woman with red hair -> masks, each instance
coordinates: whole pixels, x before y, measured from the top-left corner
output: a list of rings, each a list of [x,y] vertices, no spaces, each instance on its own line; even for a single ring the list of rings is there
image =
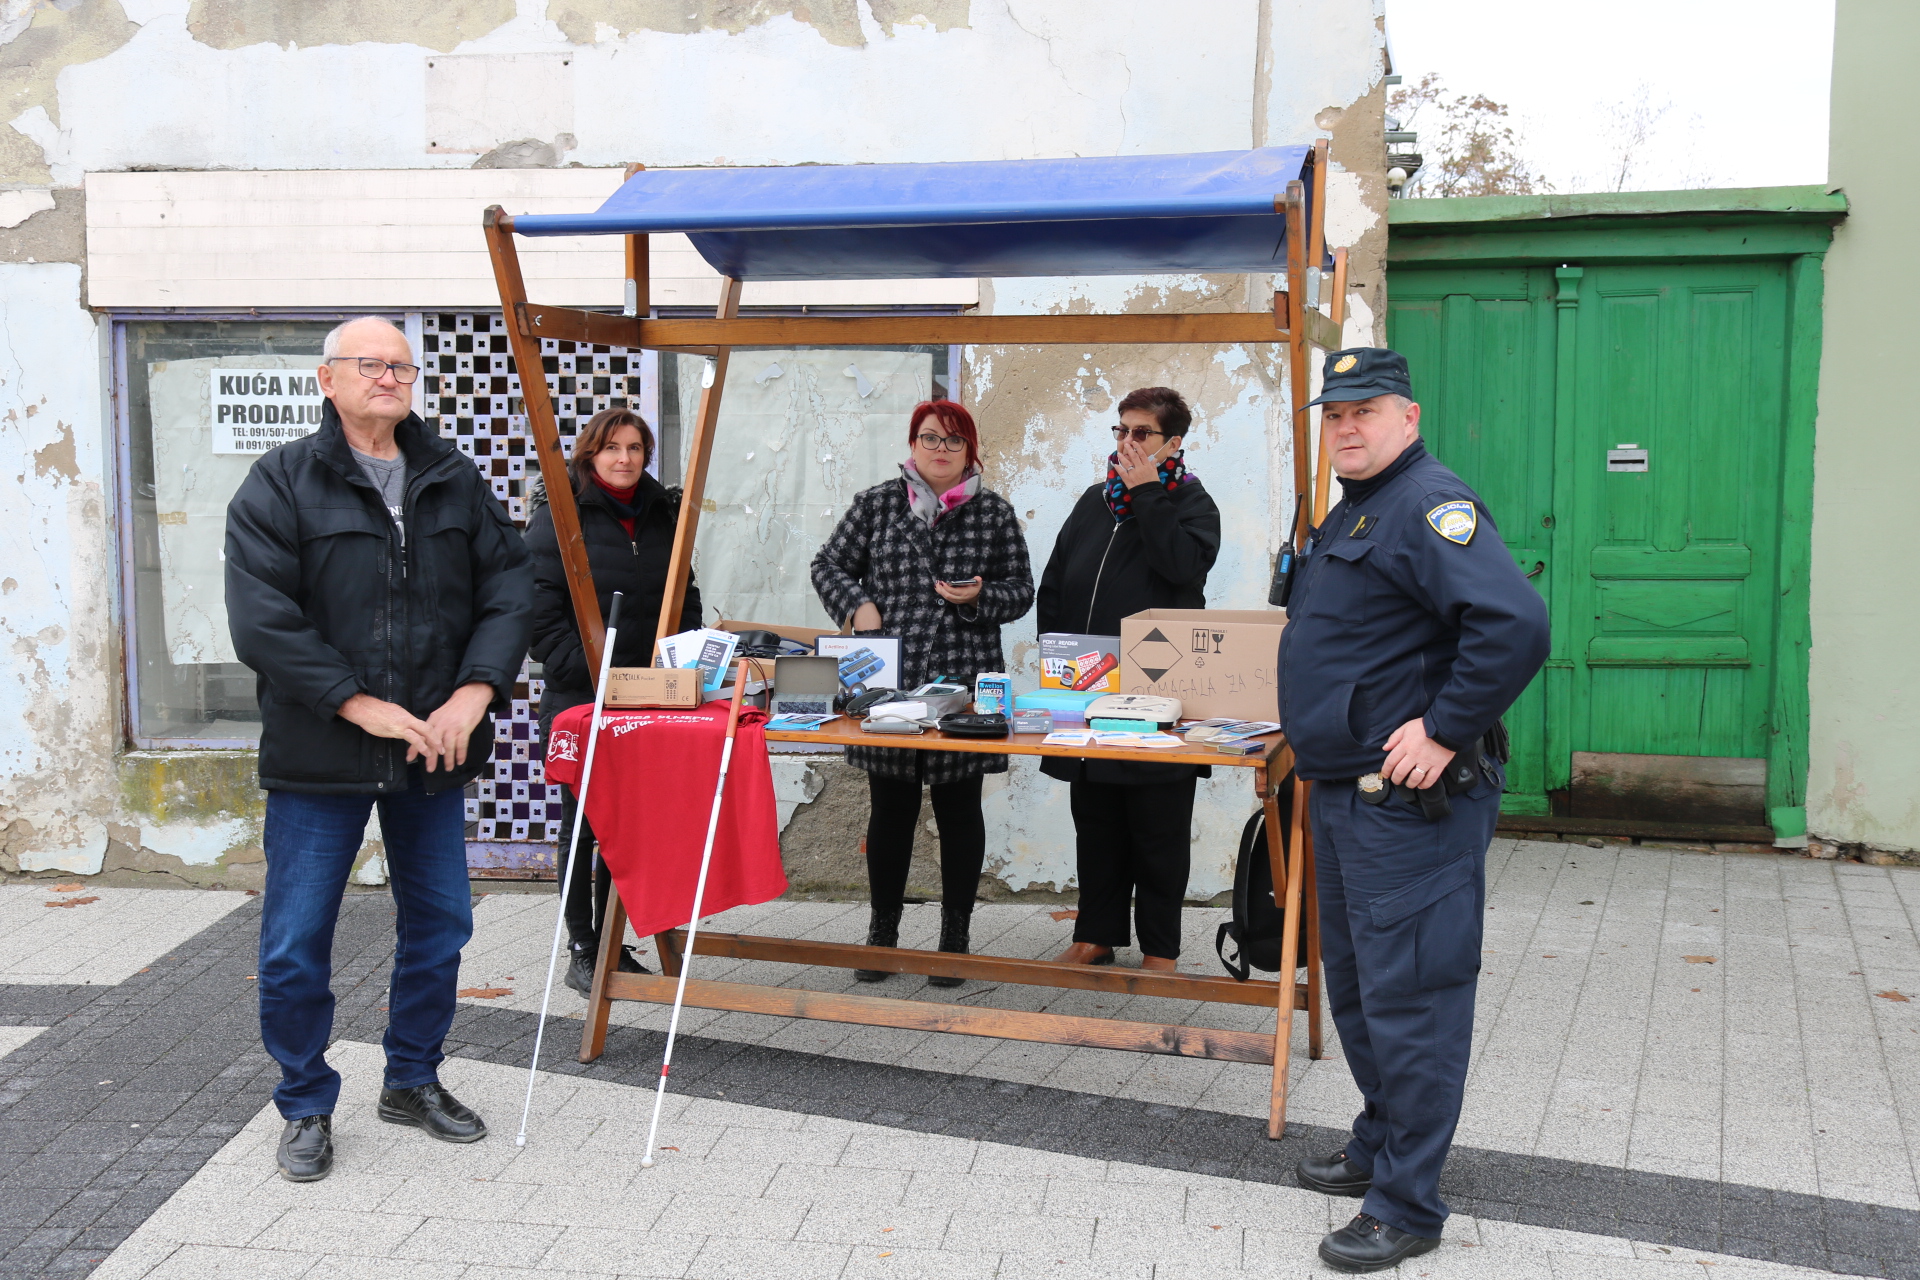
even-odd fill
[[[970,684],[979,672],[1006,670],[999,629],[1028,613],[1035,595],[1025,538],[1009,502],[983,486],[977,428],[967,409],[952,401],[934,400],[915,406],[908,427],[909,458],[901,464],[902,476],[860,492],[812,563],[812,581],[829,615],[859,633],[900,637],[900,687],[909,688],[942,675]],[[939,950],[965,954],[969,947],[969,923],[986,851],[981,794],[983,774],[1007,771],[1005,756],[851,746],[847,762],[868,773],[871,802],[866,844],[872,910],[867,945],[896,947],[922,786],[930,790],[941,845],[942,907]],[[883,971],[855,970],[862,981],[880,981]],[[930,984],[957,987],[961,979],[935,977]]]

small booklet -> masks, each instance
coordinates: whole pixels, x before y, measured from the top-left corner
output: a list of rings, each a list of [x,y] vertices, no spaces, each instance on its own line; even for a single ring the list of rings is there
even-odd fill
[[[1113,731],[1096,730],[1091,732],[1091,745],[1106,748],[1122,747],[1127,748],[1176,748],[1184,745],[1181,739],[1170,734],[1158,732]]]
[[[1190,741],[1216,744],[1240,741],[1249,738],[1267,735],[1279,731],[1282,727],[1278,722],[1234,720],[1230,718],[1216,718],[1194,722],[1179,727],[1179,731],[1186,734]]]
[[[1058,730],[1047,734],[1043,739],[1042,745],[1068,747],[1085,747],[1089,745],[1093,735],[1092,731],[1084,730]]]
[[[838,718],[835,714],[800,713],[775,715],[765,723],[765,729],[773,731],[817,731],[825,724]]]

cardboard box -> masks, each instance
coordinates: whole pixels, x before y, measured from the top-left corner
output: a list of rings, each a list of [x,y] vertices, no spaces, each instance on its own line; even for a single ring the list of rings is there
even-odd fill
[[[702,672],[697,668],[615,667],[609,669],[605,705],[613,707],[648,707],[693,708],[702,704]]]
[[[1178,697],[1188,718],[1232,717],[1253,720],[1278,720],[1277,661],[1279,641],[1286,615],[1278,610],[1205,610],[1149,609],[1122,619],[1120,692]]]
[[[1041,675],[1039,688],[1103,694],[1120,692],[1119,637],[1066,633],[1043,633],[1038,636]]]

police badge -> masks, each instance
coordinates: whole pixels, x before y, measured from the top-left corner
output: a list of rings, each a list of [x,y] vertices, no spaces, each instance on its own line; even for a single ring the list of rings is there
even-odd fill
[[[1435,531],[1443,538],[1463,546],[1470,542],[1477,528],[1477,512],[1472,502],[1457,500],[1442,504],[1427,513],[1426,518]]]

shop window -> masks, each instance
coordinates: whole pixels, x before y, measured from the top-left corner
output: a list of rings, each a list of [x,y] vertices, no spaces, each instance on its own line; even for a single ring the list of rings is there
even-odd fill
[[[260,733],[253,672],[236,660],[228,633],[224,600],[225,506],[260,452],[279,439],[311,431],[319,402],[317,385],[310,387],[330,320],[141,320],[122,323],[118,351],[122,412],[120,499],[128,691],[134,740],[140,745],[251,746]]]

